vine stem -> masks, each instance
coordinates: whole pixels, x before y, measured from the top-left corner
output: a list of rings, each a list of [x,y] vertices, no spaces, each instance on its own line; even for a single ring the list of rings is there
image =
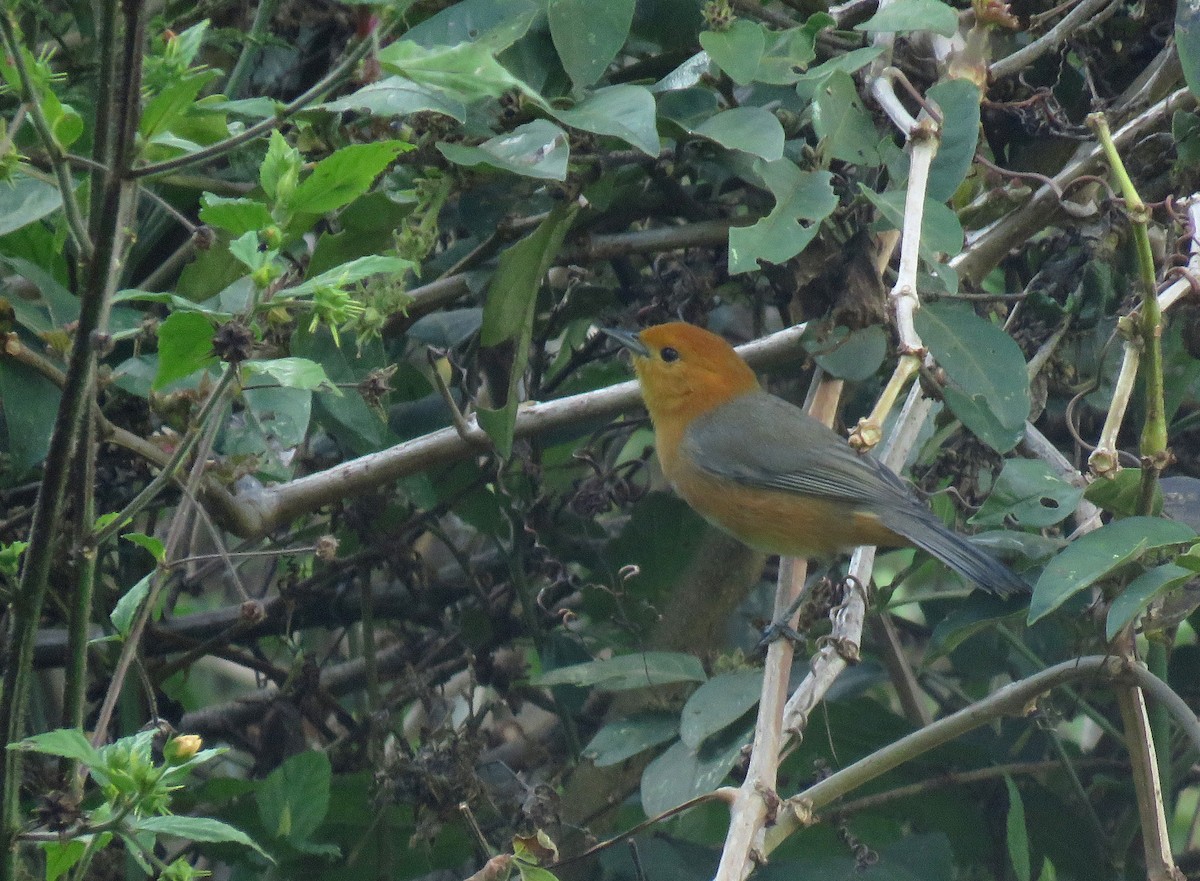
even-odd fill
[[[1144,420],[1140,443],[1142,462],[1139,507],[1140,513],[1151,514],[1160,472],[1169,463],[1161,341],[1162,312],[1156,291],[1156,271],[1149,236],[1149,212],[1128,173],[1103,113],[1089,114],[1088,125],[1093,129],[1124,199],[1130,222],[1137,266],[1137,292],[1141,301],[1133,330],[1142,361],[1138,371],[1144,386]],[[1178,874],[1170,846],[1164,797],[1169,799],[1172,792],[1168,719],[1161,709],[1149,714],[1142,694],[1136,687],[1122,687],[1116,692],[1130,752],[1148,874],[1152,881],[1175,878]],[[1135,650],[1131,628],[1126,628],[1113,644],[1115,649],[1131,657]],[[1158,672],[1166,669],[1165,648],[1152,646],[1149,661]]]

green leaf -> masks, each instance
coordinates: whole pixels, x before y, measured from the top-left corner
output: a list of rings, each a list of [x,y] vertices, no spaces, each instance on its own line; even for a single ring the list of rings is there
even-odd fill
[[[394,200],[385,192],[376,190],[354,201],[338,217],[338,232],[326,231],[319,236],[306,270],[306,275],[314,276],[361,257],[386,253],[394,249],[397,229],[416,207],[415,202],[401,202]]]
[[[412,262],[403,258],[389,256],[369,255],[340,265],[305,281],[300,284],[277,293],[275,299],[286,298],[293,298],[312,294],[317,288],[325,286],[344,287],[372,276],[384,274],[400,275],[415,267]]]
[[[779,264],[787,261],[803,250],[817,234],[820,220],[829,215],[838,204],[832,188],[832,174],[824,171],[810,172],[801,170],[789,160],[766,163],[759,160],[753,166],[775,198],[776,204],[769,214],[752,226],[731,228],[729,235],[729,273],[739,273],[759,269],[759,261]]]
[[[174,312],[158,327],[158,342],[159,364],[152,388],[158,390],[176,380],[184,378],[217,362],[212,350],[213,325],[204,315],[194,312]]]
[[[759,703],[763,677],[763,670],[759,669],[718,675],[711,678],[690,695],[681,713],[680,736],[683,743],[691,748],[696,748],[705,740],[737,721]]]
[[[542,10],[539,5],[525,0],[461,0],[429,17],[405,33],[404,38],[425,47],[454,46],[463,43],[478,43],[498,52],[507,48],[525,35]]]
[[[1017,881],[1031,881],[1030,851],[1023,804],[1018,788],[1010,776],[1004,776],[1008,796],[1009,808],[1006,820],[1006,837],[1009,855]]]
[[[273,479],[285,480],[291,476],[292,468],[279,456],[279,451],[296,447],[304,441],[311,417],[313,392],[303,389],[275,387],[245,389],[243,396],[246,406],[246,424],[239,430],[227,432],[223,437],[221,451],[227,455],[250,455],[258,458],[261,472]]]
[[[981,591],[974,591],[967,597],[954,605],[953,609],[935,625],[930,644],[931,653],[927,660],[948,655],[969,638],[992,627],[1003,620],[1026,612],[1024,596],[1015,596],[1003,599]]]
[[[928,90],[927,97],[936,103],[942,112],[943,122],[938,149],[929,172],[927,195],[933,201],[944,202],[950,199],[965,178],[974,160],[980,127],[980,89],[968,80],[959,78],[939,82]]]
[[[15,541],[10,543],[0,543],[0,575],[11,577],[16,576],[19,570],[19,560],[30,543],[26,541]]]
[[[702,51],[693,55],[649,88],[651,92],[665,97],[676,91],[689,89],[700,84],[705,76],[715,75],[713,68],[713,63],[707,52]]]
[[[518,399],[518,387],[527,365],[537,293],[548,268],[560,249],[577,211],[575,204],[556,206],[533,233],[507,250],[501,257],[486,297],[480,334],[480,364],[488,385],[492,407],[479,407],[477,414],[479,425],[489,434],[499,454],[504,458],[511,454]]]
[[[984,505],[970,520],[972,524],[982,526],[1003,526],[1010,517],[1020,526],[1040,529],[1056,524],[1074,512],[1083,493],[1083,489],[1072,485],[1059,478],[1047,464],[1039,460],[1011,459],[1005,461],[1004,467]]]
[[[413,149],[412,145],[397,139],[363,144],[353,144],[341,148],[317,164],[310,175],[299,183],[287,205],[294,213],[322,214],[337,210],[367,192],[378,175],[401,153]]]
[[[726,30],[701,32],[699,39],[702,47],[711,59],[737,84],[745,85],[753,81],[766,47],[766,32],[761,24],[747,19],[736,19]]]
[[[669,713],[643,713],[610,723],[602,727],[582,751],[582,757],[590,760],[598,767],[605,767],[617,764],[635,755],[676,737],[679,730],[679,716]]]
[[[1169,563],[1149,569],[1130,582],[1114,600],[1109,610],[1106,622],[1106,639],[1112,640],[1122,628],[1133,621],[1156,599],[1171,590],[1193,579],[1196,575],[1191,569]]]
[[[531,864],[521,860],[515,860],[514,864],[517,869],[521,881],[558,881],[558,877],[548,870]]]
[[[182,66],[189,66],[193,64],[201,48],[210,24],[210,20],[204,19],[177,34],[172,41],[173,47],[173,58],[176,63]]]
[[[955,255],[963,249],[964,231],[953,210],[941,203],[926,198],[922,222],[920,253],[927,263],[935,263],[939,254]],[[860,191],[879,209],[882,221],[891,228],[902,229],[906,196],[906,191],[894,190],[879,194],[860,184]]]
[[[42,842],[41,846],[45,855],[45,881],[55,881],[69,871],[79,860],[83,855],[88,846],[81,840],[75,839],[62,841]]]
[[[298,357],[284,357],[268,360],[250,360],[243,362],[242,368],[249,373],[272,377],[280,386],[287,388],[328,391],[341,396],[341,392],[329,379],[322,365],[306,358]]]
[[[477,147],[439,142],[436,147],[448,159],[456,164],[470,166],[485,164],[523,176],[542,179],[565,180],[569,153],[569,142],[566,133],[558,126],[544,119],[538,119],[520,126],[510,133],[494,137]]]
[[[295,842],[307,841],[324,820],[329,808],[331,777],[331,765],[327,755],[320,751],[308,751],[291,756],[259,785],[257,801],[259,818],[269,833],[274,837]]]
[[[815,132],[822,141],[822,148],[833,158],[856,165],[875,166],[880,162],[877,146],[880,139],[870,116],[862,105],[855,83],[849,74],[838,71],[830,74],[817,90],[813,107],[813,124]]]
[[[946,37],[953,37],[958,32],[958,15],[956,10],[940,0],[896,0],[884,7],[866,21],[854,26],[855,30],[873,32],[931,31]]]
[[[0,432],[7,455],[6,468],[12,476],[21,475],[42,461],[47,454],[61,397],[61,391],[58,386],[33,368],[9,358],[0,357],[0,409],[4,417]]]
[[[1175,6],[1175,41],[1186,83],[1193,96],[1200,96],[1200,7],[1190,3],[1182,2]]]
[[[297,185],[302,162],[299,151],[289,145],[281,133],[274,131],[270,136],[267,152],[260,167],[259,178],[260,184],[271,202],[277,205],[286,205]]]
[[[768,162],[773,162],[782,159],[785,136],[782,126],[774,114],[760,107],[739,107],[715,114],[700,124],[692,133],[713,141],[728,149],[739,150],[758,157]]]
[[[114,304],[130,302],[143,302],[160,303],[170,305],[173,311],[191,311],[210,316],[212,319],[224,321],[232,318],[232,313],[212,308],[206,303],[215,301],[208,301],[198,303],[170,293],[156,293],[146,292],[134,289],[130,289],[117,292],[112,299]]]
[[[136,532],[126,533],[121,535],[122,538],[147,550],[154,558],[156,562],[162,563],[165,556],[165,546],[162,541],[155,537]]]
[[[598,80],[623,46],[628,36],[636,5],[636,0],[549,0],[547,12],[551,36],[558,55],[576,90],[590,86]]]
[[[390,76],[376,82],[371,83],[344,97],[318,105],[314,108],[337,113],[348,111],[357,111],[380,117],[404,116],[425,111],[437,112],[455,119],[461,123],[466,122],[467,112],[465,103],[454,96],[424,84],[413,82],[401,76]]]
[[[698,87],[666,92],[658,97],[658,114],[661,119],[675,123],[686,132],[691,132],[718,111],[718,98],[712,90]]]
[[[77,140],[83,134],[84,124],[81,115],[69,105],[61,103],[55,94],[48,90],[43,95],[42,109],[49,127],[54,138],[62,147],[67,148]]]
[[[792,85],[800,79],[803,69],[816,57],[815,46],[817,32],[835,23],[834,18],[823,12],[817,12],[800,28],[791,28],[769,34],[770,42],[760,61],[753,78],[756,82],[775,85]]]
[[[677,806],[696,796],[710,792],[717,788],[732,768],[744,746],[750,741],[753,731],[752,727],[746,729],[732,728],[706,741],[698,748],[690,748],[680,740],[648,765],[641,777],[641,799],[644,812],[651,817]]]
[[[806,348],[819,366],[831,376],[850,381],[861,381],[871,376],[878,370],[887,354],[888,340],[887,334],[881,325],[872,325],[846,334],[845,328],[836,328],[842,335],[833,341],[824,340],[811,346],[806,344]]]
[[[495,98],[515,89],[544,111],[550,106],[537,92],[513,75],[495,59],[493,49],[485,43],[462,43],[458,45],[425,47],[408,40],[397,40],[379,51],[377,56],[384,69],[443,94],[450,100],[467,104],[483,98]]]
[[[62,206],[61,191],[55,185],[18,173],[8,184],[0,184],[0,235],[4,235],[26,226],[51,214]]]
[[[196,842],[221,843],[234,843],[251,848],[267,859],[274,860],[246,834],[233,826],[211,818],[170,815],[137,818],[132,824],[133,830],[161,835],[168,835]]]
[[[1132,517],[1110,523],[1075,540],[1047,564],[1034,589],[1028,620],[1032,624],[1054,611],[1072,596],[1129,563],[1144,557],[1148,552],[1196,540],[1196,532],[1187,525],[1160,518],[1148,517]]]
[[[8,256],[2,258],[18,273],[36,286],[49,313],[55,327],[61,327],[80,318],[79,299],[69,291],[52,275],[39,265],[18,257]]]
[[[620,691],[683,682],[704,682],[707,678],[698,659],[690,654],[671,652],[647,652],[620,656],[609,659],[587,662],[559,668],[545,673],[533,680],[533,684],[539,686],[570,685],[580,687],[593,686],[604,691]]]
[[[135,617],[139,609],[149,594],[155,573],[151,572],[141,579],[120,598],[110,616],[111,621],[120,636],[125,637],[129,635]]]
[[[653,95],[643,86],[619,85],[598,90],[569,110],[556,110],[553,115],[564,125],[601,135],[620,138],[650,156],[658,156],[661,146],[656,124],[656,107]]]
[[[150,141],[163,132],[169,131],[174,123],[192,106],[200,92],[210,83],[222,74],[216,70],[204,70],[175,79],[168,86],[157,93],[145,106],[139,126],[139,133],[144,140]]]
[[[58,729],[29,737],[8,745],[7,749],[58,756],[77,761],[90,768],[101,763],[102,759],[99,751],[93,747],[82,731],[78,729]]]
[[[884,51],[882,46],[868,46],[841,54],[810,69],[797,77],[798,92],[803,99],[812,97],[820,83],[835,72],[854,73],[864,67],[880,55]]]
[[[225,198],[205,192],[201,197],[200,219],[206,224],[226,230],[234,237],[239,237],[248,232],[261,230],[271,226],[275,221],[266,205],[256,200],[247,198]]]
[[[1137,469],[1124,469],[1114,475],[1094,481],[1088,485],[1084,495],[1086,499],[1105,511],[1121,517],[1135,516],[1143,513],[1141,497],[1141,471]],[[1160,482],[1156,482],[1150,513],[1156,516],[1164,511],[1164,489]],[[1170,519],[1188,521],[1181,517],[1174,511],[1168,511]]]
[[[1015,341],[999,327],[975,314],[971,308],[962,304],[939,302],[926,304],[915,316],[915,328],[950,381],[944,390],[946,401],[956,416],[982,440],[1001,453],[1011,450],[1022,437],[1030,406],[1030,401],[1025,360]]]
[[[378,451],[397,442],[381,415],[369,407],[359,394],[340,395],[319,395],[313,401],[313,416],[342,447],[356,455]],[[347,344],[337,346],[329,333],[322,331],[308,333],[306,327],[300,326],[292,338],[292,352],[316,361],[322,365],[331,381],[345,383],[361,381],[367,370],[385,366],[382,346],[363,346],[364,358],[353,358],[354,347]],[[433,388],[424,377],[408,365],[403,365],[391,383],[395,389],[399,377],[409,370],[425,385],[423,391],[428,394]]]

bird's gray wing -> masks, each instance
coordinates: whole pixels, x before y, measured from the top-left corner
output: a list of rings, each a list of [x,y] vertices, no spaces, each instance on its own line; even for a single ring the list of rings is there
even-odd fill
[[[684,434],[682,452],[693,462],[714,475],[744,484],[886,508],[899,506],[920,508],[909,485],[871,456],[856,453],[844,439],[794,405],[765,392],[754,392],[735,399],[695,419]]]

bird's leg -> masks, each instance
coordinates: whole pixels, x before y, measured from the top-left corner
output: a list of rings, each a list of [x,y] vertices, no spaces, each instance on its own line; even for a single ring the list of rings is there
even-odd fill
[[[837,582],[831,577],[834,573],[835,565],[831,564],[808,578],[804,589],[784,612],[764,629],[762,637],[757,647],[759,651],[764,651],[771,642],[781,638],[785,638],[799,645],[804,639],[800,631],[806,630],[820,617],[827,613],[832,604]],[[789,623],[798,612],[802,612],[796,628]]]

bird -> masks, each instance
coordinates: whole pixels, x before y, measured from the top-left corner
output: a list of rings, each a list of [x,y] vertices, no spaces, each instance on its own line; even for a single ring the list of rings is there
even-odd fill
[[[1002,597],[1028,591],[1030,586],[1008,567],[942,524],[906,481],[872,456],[858,453],[842,437],[798,407],[764,390],[753,370],[721,336],[692,324],[672,321],[635,332],[606,328],[602,331],[630,351],[644,402],[654,427],[656,452],[665,476],[679,495],[703,518],[756,550],[788,556],[825,559],[858,546],[916,547],[932,555],[978,587]]]

